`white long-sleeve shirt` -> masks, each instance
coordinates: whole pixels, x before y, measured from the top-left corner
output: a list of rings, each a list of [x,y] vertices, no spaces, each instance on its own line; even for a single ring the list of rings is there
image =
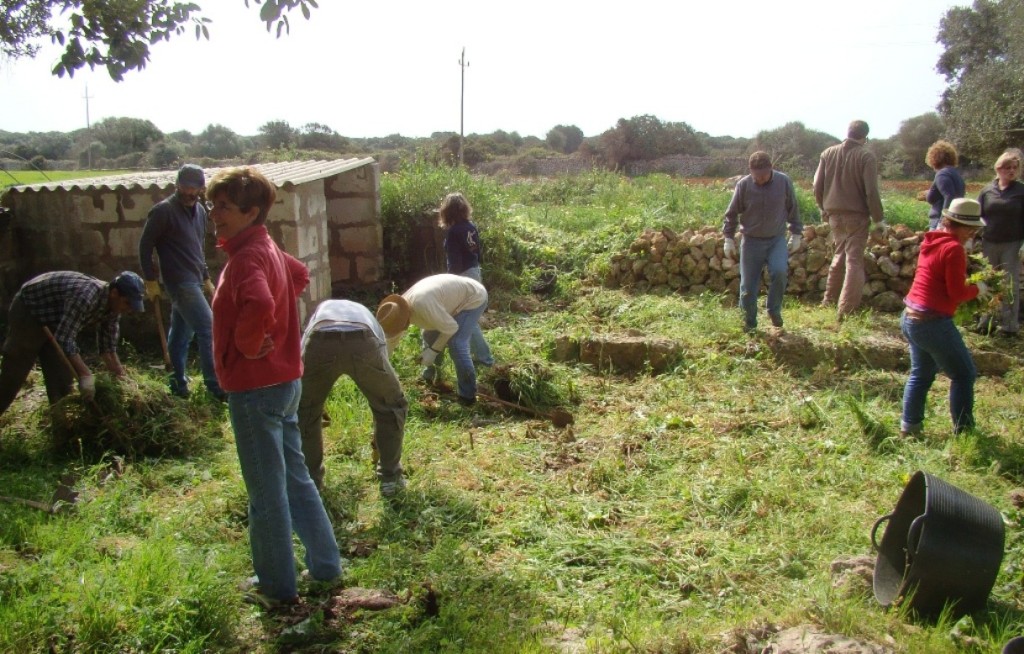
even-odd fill
[[[439,332],[439,337],[433,344],[433,349],[440,351],[458,330],[458,324],[453,317],[464,311],[477,308],[489,301],[485,286],[474,280],[463,276],[448,274],[439,274],[424,278],[408,289],[403,295],[410,305],[411,313],[410,322],[425,330]]]

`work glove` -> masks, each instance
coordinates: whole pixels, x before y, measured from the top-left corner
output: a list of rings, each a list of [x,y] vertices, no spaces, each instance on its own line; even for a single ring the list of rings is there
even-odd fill
[[[93,375],[89,374],[80,376],[78,383],[79,392],[82,398],[87,401],[92,401],[95,397],[95,381]]]
[[[429,347],[423,350],[421,356],[421,364],[424,366],[429,366],[433,365],[439,352]]]
[[[154,301],[162,296],[162,291],[158,281],[145,281],[145,288],[147,297],[150,301]]]
[[[215,290],[215,286],[211,279],[207,278],[204,282],[203,286],[204,292],[208,298],[212,298],[214,294]]]
[[[802,243],[802,236],[799,234],[791,233],[788,239],[788,253],[793,254],[799,249]]]
[[[737,259],[737,247],[734,238],[726,237],[724,241],[724,255],[726,258],[733,259]]]
[[[888,224],[883,220],[877,222],[874,227],[872,231],[879,235],[884,235],[888,232],[889,228]]]
[[[991,299],[992,295],[991,291],[985,283],[979,280],[976,285],[978,289],[977,299],[983,302],[986,302]]]

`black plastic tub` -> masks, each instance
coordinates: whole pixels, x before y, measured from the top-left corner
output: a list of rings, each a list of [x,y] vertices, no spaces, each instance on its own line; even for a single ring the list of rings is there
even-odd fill
[[[994,584],[1003,556],[1005,532],[1002,517],[996,509],[974,496],[932,475],[918,471],[910,479],[893,512],[878,519],[872,528],[871,540],[878,553],[873,578],[874,595],[885,608],[906,601],[918,615],[936,617],[948,603],[957,617],[983,608]],[[878,528],[888,522],[880,544],[876,539]]]

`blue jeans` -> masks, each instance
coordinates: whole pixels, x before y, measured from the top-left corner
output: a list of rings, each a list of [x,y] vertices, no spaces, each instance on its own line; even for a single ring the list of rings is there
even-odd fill
[[[901,431],[919,431],[923,423],[927,395],[939,369],[951,379],[949,401],[954,431],[958,433],[974,426],[973,407],[973,390],[977,372],[971,356],[952,318],[942,318],[925,321],[910,321],[904,312],[901,321],[901,329],[910,346],[911,369],[904,390]]]
[[[197,341],[201,369],[205,384],[210,393],[216,396],[222,396],[223,392],[216,378],[212,350],[212,312],[200,283],[184,283],[175,285],[165,285],[166,292],[170,299],[172,308],[168,338],[168,349],[173,369],[172,390],[180,394],[185,394],[188,390],[186,371],[188,350],[194,336]]]
[[[228,405],[242,474],[248,494],[249,535],[254,568],[261,592],[274,599],[286,601],[298,596],[292,536],[293,529],[305,548],[305,563],[313,579],[327,581],[341,575],[340,554],[331,524],[317,489],[310,476],[302,454],[301,438],[296,414],[301,394],[301,381],[295,380],[272,386],[228,394]]]
[[[470,337],[470,352],[474,362],[487,366],[494,366],[494,359],[488,344],[478,323],[477,323]],[[480,267],[477,266],[463,271],[461,275],[482,283],[482,272]]]
[[[474,329],[479,329],[478,322],[486,307],[485,303],[479,307],[461,312],[453,317],[458,325],[458,330],[449,340],[447,344],[456,371],[458,396],[469,399],[475,399],[477,389],[475,369],[470,351],[470,339]],[[425,329],[422,333],[422,342],[424,348],[432,346],[439,336],[439,332]],[[436,372],[433,366],[429,366],[423,372],[423,379],[433,379]]]
[[[741,243],[740,258],[741,283],[740,288],[740,305],[743,312],[746,326],[751,328],[757,325],[757,296],[761,284],[762,270],[767,264],[770,281],[767,299],[767,309],[770,315],[781,317],[783,299],[788,279],[788,252],[786,235],[781,235],[776,237],[760,238],[744,236]]]

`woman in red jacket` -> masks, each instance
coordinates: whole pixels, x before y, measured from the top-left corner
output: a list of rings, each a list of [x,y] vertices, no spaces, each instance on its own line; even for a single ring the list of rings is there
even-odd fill
[[[904,392],[901,422],[901,435],[917,434],[923,429],[926,397],[938,371],[942,370],[951,380],[949,401],[954,430],[956,434],[974,426],[973,407],[973,392],[976,370],[973,360],[952,318],[960,303],[988,293],[982,284],[966,285],[966,253],[963,246],[983,225],[979,203],[969,199],[956,199],[943,211],[939,229],[924,234],[912,287],[904,301],[906,307],[901,322],[902,330],[910,345],[911,368]]]
[[[292,531],[298,535],[305,548],[305,563],[313,580],[328,581],[341,575],[340,555],[331,523],[303,459],[297,416],[301,387],[300,323],[296,300],[310,280],[304,264],[280,250],[270,237],[264,224],[276,195],[275,186],[254,168],[235,168],[222,171],[211,180],[207,193],[212,202],[211,215],[219,245],[229,256],[213,299],[213,350],[218,381],[228,395],[228,406],[242,473],[249,498],[249,534],[258,591],[246,598],[267,608],[298,602]]]

